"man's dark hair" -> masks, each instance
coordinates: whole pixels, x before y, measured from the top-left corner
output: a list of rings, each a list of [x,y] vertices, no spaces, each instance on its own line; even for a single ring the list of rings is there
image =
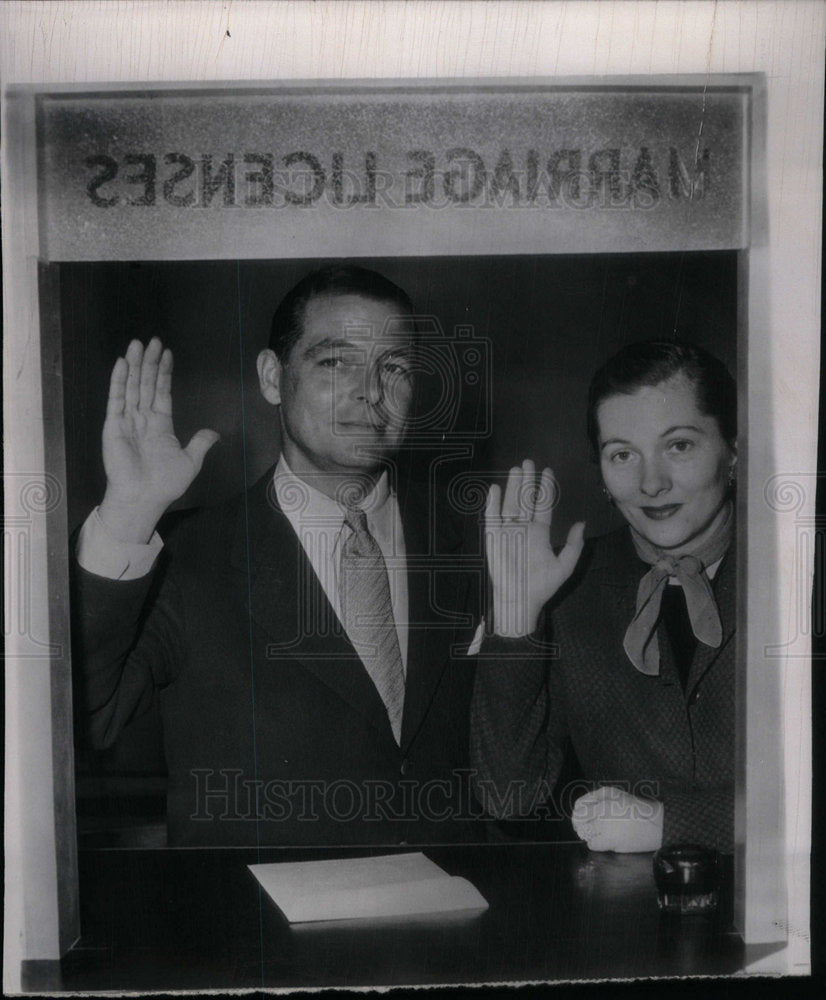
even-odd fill
[[[737,402],[736,383],[724,364],[708,352],[697,346],[674,340],[651,340],[629,344],[613,356],[594,374],[589,389],[587,416],[587,432],[593,455],[597,460],[599,455],[599,427],[597,417],[598,408],[603,401],[614,395],[632,394],[644,386],[655,386],[668,379],[682,374],[695,388],[697,405],[702,414],[716,418],[722,437],[732,447],[737,437]]]
[[[274,313],[268,346],[282,362],[286,362],[293,347],[302,335],[305,309],[311,299],[326,295],[357,295],[377,301],[396,305],[400,316],[411,317],[414,313],[413,305],[407,294],[399,287],[378,272],[355,265],[331,264],[322,267],[308,274],[285,295]]]

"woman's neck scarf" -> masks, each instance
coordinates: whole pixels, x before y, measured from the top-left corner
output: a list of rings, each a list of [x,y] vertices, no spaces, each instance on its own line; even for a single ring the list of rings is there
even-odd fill
[[[631,527],[633,543],[640,558],[652,567],[641,580],[638,588],[635,614],[625,634],[623,646],[634,667],[643,674],[654,676],[659,675],[660,657],[656,628],[660,613],[663,591],[670,577],[675,577],[683,588],[689,618],[694,635],[701,642],[713,648],[719,647],[722,640],[722,626],[716,602],[706,570],[725,555],[733,534],[733,508],[730,502],[726,507],[724,516],[714,532],[698,545],[691,544],[671,550],[660,550]]]

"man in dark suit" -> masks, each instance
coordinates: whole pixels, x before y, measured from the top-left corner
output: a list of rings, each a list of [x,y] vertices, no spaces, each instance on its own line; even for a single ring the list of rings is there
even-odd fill
[[[457,560],[463,536],[442,508],[438,523],[431,523],[432,498],[394,476],[394,459],[408,429],[415,388],[416,341],[411,302],[402,290],[377,273],[354,267],[327,267],[308,276],[287,295],[275,313],[269,347],[257,358],[260,389],[280,420],[282,453],[277,465],[240,497],[187,519],[163,547],[154,529],[163,512],[193,481],[218,434],[203,429],[182,449],[172,429],[171,354],[154,338],[145,349],[135,340],[113,369],[102,445],[108,485],[102,502],[83,527],[78,541],[75,604],[82,663],[82,692],[90,739],[98,747],[109,746],[159,691],[169,774],[168,825],[170,844],[405,843],[477,839],[467,782],[468,717],[474,663],[467,654],[478,623],[478,584]]]

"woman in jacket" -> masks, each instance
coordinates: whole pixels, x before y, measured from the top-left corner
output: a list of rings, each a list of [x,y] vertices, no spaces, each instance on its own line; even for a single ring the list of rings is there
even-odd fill
[[[723,363],[699,348],[671,341],[650,341],[627,346],[596,372],[589,391],[588,432],[608,497],[627,521],[621,529],[583,544],[584,524],[573,525],[564,549],[555,555],[549,543],[551,471],[543,470],[538,491],[531,488],[535,472],[529,460],[510,472],[505,491],[491,486],[486,512],[487,551],[494,596],[494,633],[484,644],[477,674],[472,717],[472,754],[477,794],[488,812],[499,818],[528,814],[552,794],[570,740],[590,790],[575,801],[573,827],[593,850],[645,851],[682,840],[733,849],[735,603],[734,521],[732,495],[736,462],[736,385]]]

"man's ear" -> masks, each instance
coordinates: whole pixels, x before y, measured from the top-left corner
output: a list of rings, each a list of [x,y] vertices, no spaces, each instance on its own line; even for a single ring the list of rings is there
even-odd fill
[[[737,479],[737,462],[738,458],[736,438],[729,446],[730,456],[728,468],[728,484],[729,488],[733,487]]]
[[[273,350],[268,348],[260,352],[257,359],[257,367],[260,391],[265,399],[274,406],[280,404],[281,400],[280,386],[282,371],[281,363]]]

